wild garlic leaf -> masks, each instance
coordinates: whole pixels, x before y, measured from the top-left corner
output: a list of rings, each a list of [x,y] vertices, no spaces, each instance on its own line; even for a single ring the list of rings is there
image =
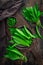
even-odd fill
[[[15,25],[17,21],[16,22],[16,18],[12,17],[10,17],[7,19],[7,23],[9,27],[11,27]]]
[[[11,59],[11,60],[20,60],[21,59],[21,60],[24,60],[25,59],[26,62],[27,58],[17,48],[10,46],[6,49],[7,50],[7,53],[4,55],[7,58]],[[26,59],[25,58],[26,58]]]

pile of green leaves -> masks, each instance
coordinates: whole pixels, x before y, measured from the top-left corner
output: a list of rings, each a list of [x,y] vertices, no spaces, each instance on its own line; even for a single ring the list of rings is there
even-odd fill
[[[10,17],[7,19],[7,23],[9,28],[8,28],[10,32],[11,35],[11,38],[13,38],[13,39],[11,39],[11,41],[10,41],[11,43],[14,43],[12,45],[8,45],[8,47],[6,48],[6,54],[4,55],[5,58],[8,58],[12,60],[20,60],[20,59],[24,61],[27,61],[27,57],[26,56],[24,56],[24,54],[22,54],[22,52],[18,48],[15,47],[20,44],[16,43],[15,40],[17,41],[17,39],[14,40],[14,37],[15,37],[16,28],[13,28],[14,25],[16,24],[17,21],[16,21],[16,19],[12,17]],[[17,37],[18,38],[18,37]],[[8,42],[9,42],[9,41]],[[22,43],[23,44],[23,43]]]
[[[11,37],[11,41],[9,42],[11,42],[15,45],[14,46],[20,45],[30,47],[32,43],[34,38],[37,38],[37,35],[35,34],[33,35],[26,27],[25,25],[22,29],[16,28],[13,29],[13,28],[10,29],[11,35],[12,33]],[[11,31],[12,31],[12,32],[11,33]]]
[[[19,51],[16,47],[8,46],[6,49],[7,51],[5,55],[4,56],[5,58],[9,58],[11,60],[20,60],[20,59],[24,61],[27,61],[26,55],[25,57],[21,52],[22,51]]]
[[[40,11],[38,5],[37,4],[35,5],[32,7],[33,6],[29,7],[24,7],[22,10],[22,14],[27,21],[33,23],[34,24],[35,22],[36,25],[36,29],[37,33],[41,39],[42,38],[43,38],[40,33],[39,31],[39,27],[43,28],[43,26],[41,24],[40,20],[40,16],[43,15],[43,12]]]
[[[24,27],[23,28],[13,28],[12,25],[15,25],[14,23],[16,23],[16,21],[15,18],[12,18],[11,19],[9,18],[7,20],[9,22],[8,24],[9,28],[8,29],[9,29],[11,36],[11,40],[9,42],[12,43],[12,45],[8,45],[8,47],[6,48],[7,52],[6,52],[5,57],[11,59],[11,60],[20,60],[20,59],[25,61],[27,61],[27,57],[18,49],[17,46],[20,45],[25,47],[30,47],[33,42],[33,40],[34,38],[37,38],[37,35],[35,34],[34,35],[27,29],[27,27],[24,25]],[[14,19],[15,20],[14,23],[12,23]],[[9,24],[12,23],[12,25]],[[12,21],[10,22],[10,21]],[[11,26],[11,27],[10,27]]]
[[[5,57],[10,59],[13,60],[17,60],[21,59],[22,60],[27,61],[27,57],[22,54],[24,53],[22,53],[17,49],[15,48],[19,45],[21,45],[25,47],[30,47],[33,42],[33,39],[36,38],[37,38],[37,36],[32,34],[26,27],[25,25],[24,28],[21,29],[17,28],[9,28],[9,29],[11,33],[11,38],[10,42],[13,44],[9,46],[8,45],[7,52],[5,55]]]

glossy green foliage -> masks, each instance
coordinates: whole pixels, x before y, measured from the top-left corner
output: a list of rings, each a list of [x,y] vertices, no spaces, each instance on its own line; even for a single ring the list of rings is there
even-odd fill
[[[16,47],[19,45],[21,45],[25,47],[30,47],[33,42],[33,39],[36,38],[37,38],[37,36],[32,34],[27,28],[25,25],[24,27],[19,29],[20,28],[9,28],[10,34],[11,32],[11,38],[10,43],[11,41],[12,45],[8,46],[7,50],[6,48],[7,52],[5,55],[5,57],[10,59],[13,60],[20,60],[20,59],[26,62],[27,61],[27,57],[20,52]]]
[[[21,45],[26,47],[27,46],[27,47],[30,47],[33,41],[34,38],[38,38],[37,35],[35,34],[34,35],[26,28],[26,26],[24,26],[24,28],[21,29],[15,28],[15,29],[11,28],[12,29],[12,32],[15,30],[15,32],[14,33],[13,32],[11,37],[11,41],[10,42],[12,42],[14,44],[13,46]],[[15,43],[15,44],[14,43]]]
[[[8,26],[12,27],[13,26],[15,25],[17,21],[16,22],[16,18],[10,17],[7,19],[7,22]]]
[[[32,7],[33,6],[29,7],[26,7],[22,9],[22,14],[25,18],[27,21],[31,21],[33,23],[37,23],[40,18],[41,13],[39,9],[37,3],[36,5]]]
[[[8,58],[12,60],[20,60],[20,59],[24,61],[27,61],[27,59],[17,48],[10,46],[9,45],[6,49],[7,51],[4,57]]]
[[[40,16],[43,15],[43,12],[40,12],[40,11],[37,4],[35,6],[31,7],[26,7],[22,9],[22,14],[27,21],[33,23],[34,24],[35,22],[36,26],[36,31],[38,31],[37,34],[38,34],[40,38],[42,38],[41,34],[39,32],[39,28],[38,30],[39,27],[43,28],[43,26],[41,24],[40,20]]]

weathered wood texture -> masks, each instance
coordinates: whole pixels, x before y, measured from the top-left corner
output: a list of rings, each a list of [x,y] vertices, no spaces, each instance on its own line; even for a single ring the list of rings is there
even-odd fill
[[[29,59],[28,59],[28,62],[33,63],[33,65],[35,65],[36,64],[37,65],[38,64],[38,65],[43,65],[43,58],[42,58],[43,46],[42,46],[43,41],[42,40],[40,41],[40,39],[34,39],[33,43],[30,48],[20,48],[20,49],[23,52],[24,55],[26,55]],[[22,27],[23,25],[26,25],[32,31],[32,33],[35,33],[35,30],[34,30],[34,25],[30,25],[30,23],[27,23],[27,21],[23,18],[23,16],[21,15],[21,12],[18,10],[17,13],[15,15],[13,14],[13,17],[16,17],[17,20],[17,23],[15,27]],[[25,6],[33,6],[36,2],[38,2],[41,11],[43,11],[43,4],[40,4],[40,0],[24,0],[25,3]],[[10,35],[8,31],[8,27],[6,26],[5,20],[3,20],[3,22],[0,23],[0,25],[3,24],[3,27],[1,26],[2,28],[0,28],[1,31],[3,32],[0,35],[4,33],[4,36],[5,36],[4,38],[6,37],[6,33],[9,38]],[[7,65],[9,64],[10,65],[9,63],[11,62],[12,63],[11,65],[13,65],[14,64],[14,65],[22,65],[23,64],[23,61],[20,60],[20,61],[16,61],[14,62],[10,60],[10,62],[9,61],[7,62],[8,64]],[[7,59],[4,58],[3,57],[1,61],[2,61],[2,64],[0,64],[0,65],[5,65],[6,60],[7,61]],[[31,57],[32,54],[34,55],[34,57]],[[4,42],[5,42],[5,40],[7,40],[6,38],[5,40],[3,38]],[[27,62],[26,65],[30,65]],[[7,45],[5,43],[2,44]],[[43,19],[40,20],[43,21]],[[40,17],[43,18],[43,17]],[[4,22],[4,24],[3,23]],[[3,31],[3,30],[5,30]],[[41,31],[43,33],[42,31]],[[1,38],[0,39],[1,40]],[[8,42],[8,41],[6,43]],[[31,53],[33,53],[31,54]],[[36,57],[34,58],[34,57]],[[31,59],[31,58],[33,58]],[[34,64],[34,63],[36,63]],[[2,29],[2,30],[1,29]],[[3,36],[3,35],[2,35]],[[3,47],[3,46],[2,46]],[[1,48],[2,49],[2,48]],[[3,50],[2,50],[3,51]],[[42,52],[41,51],[42,51]],[[31,52],[31,53],[30,52]],[[33,61],[33,62],[32,62]],[[13,63],[12,62],[13,62]],[[16,63],[16,64],[15,64]]]

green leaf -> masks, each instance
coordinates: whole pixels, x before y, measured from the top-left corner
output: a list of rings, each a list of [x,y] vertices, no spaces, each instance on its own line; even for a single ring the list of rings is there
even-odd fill
[[[29,46],[27,47],[31,46],[29,44],[33,42],[30,40],[28,40],[24,39],[24,40],[16,36],[11,36],[13,37],[16,44],[24,46]]]
[[[40,18],[40,15],[41,13],[39,9],[37,4],[32,7],[26,7],[22,9],[22,14],[27,21],[29,22],[29,21],[33,23],[37,23]]]
[[[11,35],[14,35],[15,31],[16,33],[16,28],[8,28],[9,31]]]
[[[17,33],[22,36],[28,39],[30,38],[24,34],[23,31],[19,30],[20,29],[16,29]]]
[[[39,26],[36,26],[36,31],[39,37],[42,39],[43,37],[40,33],[39,30]]]
[[[30,37],[35,38],[37,38],[33,35],[32,35],[30,31],[28,31],[28,30],[25,25],[24,27],[28,35],[30,35]]]
[[[16,18],[12,17],[9,17],[7,20],[8,27],[9,26],[11,27],[15,25],[17,21],[16,22]]]
[[[18,59],[25,60],[23,59],[28,60],[24,58],[26,58],[19,50],[14,47],[14,48],[11,46],[10,46],[6,49],[7,51],[8,52],[4,55],[7,59],[8,58],[12,60],[20,60]]]

